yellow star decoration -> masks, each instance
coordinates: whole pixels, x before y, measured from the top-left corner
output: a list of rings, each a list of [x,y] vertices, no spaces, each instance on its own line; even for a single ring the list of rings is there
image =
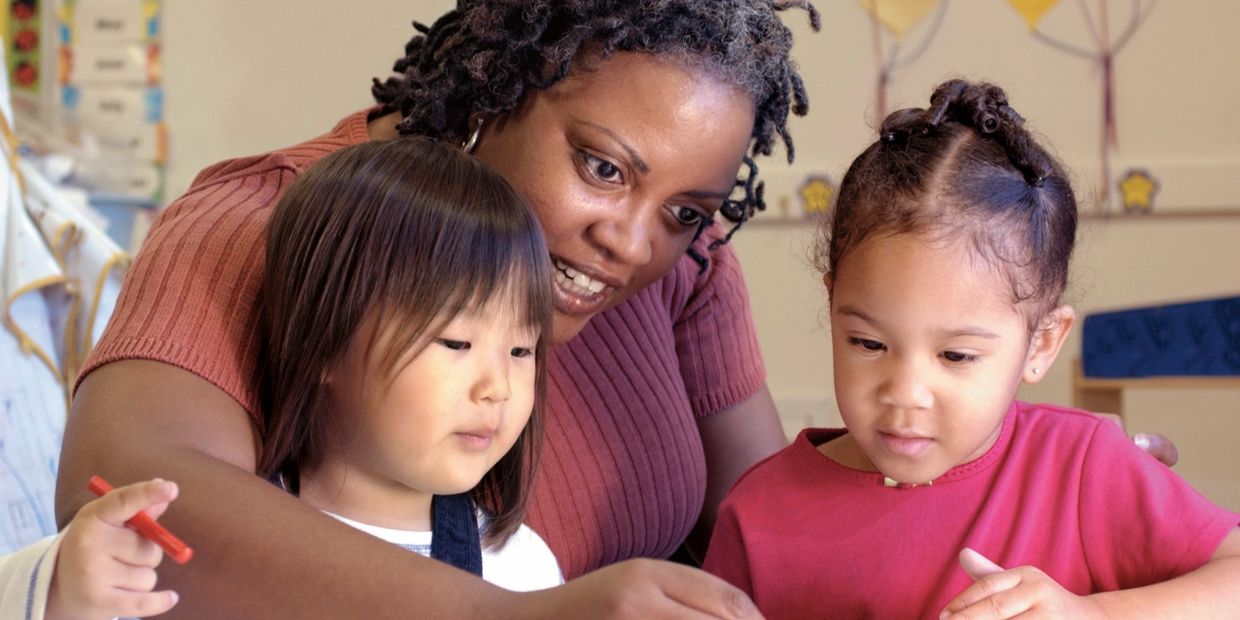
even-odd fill
[[[824,175],[809,176],[802,185],[799,192],[802,201],[804,212],[807,217],[825,216],[829,210],[831,202],[835,192],[835,187],[829,178]]]
[[[1045,13],[1057,4],[1060,0],[1009,0],[1009,2],[1021,15],[1025,19],[1030,30],[1036,30],[1039,23]]]
[[[1118,186],[1122,194],[1124,213],[1150,213],[1153,209],[1153,199],[1159,188],[1158,183],[1148,172],[1142,169],[1130,169],[1120,179]]]

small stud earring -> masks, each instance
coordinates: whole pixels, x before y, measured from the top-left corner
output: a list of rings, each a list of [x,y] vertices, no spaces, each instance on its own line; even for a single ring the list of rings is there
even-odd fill
[[[1037,376],[1040,372],[1039,368],[1035,367],[1031,369],[1033,375]]]

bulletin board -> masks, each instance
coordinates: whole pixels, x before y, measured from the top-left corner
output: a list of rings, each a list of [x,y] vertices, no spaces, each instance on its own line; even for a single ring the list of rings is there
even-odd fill
[[[160,0],[61,0],[57,13],[58,35],[59,96],[67,141],[78,146],[82,155],[76,179],[97,193],[159,203],[163,197],[167,134],[163,110],[160,16]]]

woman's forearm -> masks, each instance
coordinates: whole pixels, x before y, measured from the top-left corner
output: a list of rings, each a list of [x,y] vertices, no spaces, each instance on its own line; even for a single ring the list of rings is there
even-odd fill
[[[1109,618],[1235,618],[1240,611],[1240,529],[1233,529],[1210,561],[1199,569],[1178,578],[1140,588],[1096,594],[1092,596]]]
[[[183,566],[164,561],[159,570],[160,586],[176,589],[181,599],[170,615],[180,617],[359,617],[407,616],[415,610],[433,616],[475,617],[502,608],[503,599],[513,596],[465,573],[372,538],[323,515],[252,474],[254,438],[246,412],[222,392],[186,371],[153,362],[121,362],[102,367],[87,377],[76,396],[66,431],[58,488],[58,517],[66,522],[89,497],[84,481],[97,472],[118,484],[157,476],[178,482],[181,495],[160,520],[195,549],[194,560]]]

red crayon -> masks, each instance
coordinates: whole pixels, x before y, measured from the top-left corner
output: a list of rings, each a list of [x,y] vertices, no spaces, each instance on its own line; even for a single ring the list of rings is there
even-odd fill
[[[159,545],[171,558],[179,564],[186,564],[193,557],[193,550],[178,538],[143,511],[139,511],[135,516],[126,521],[128,525],[145,537]],[[98,475],[94,475],[89,480],[88,487],[96,496],[101,496],[113,490],[112,486]]]

